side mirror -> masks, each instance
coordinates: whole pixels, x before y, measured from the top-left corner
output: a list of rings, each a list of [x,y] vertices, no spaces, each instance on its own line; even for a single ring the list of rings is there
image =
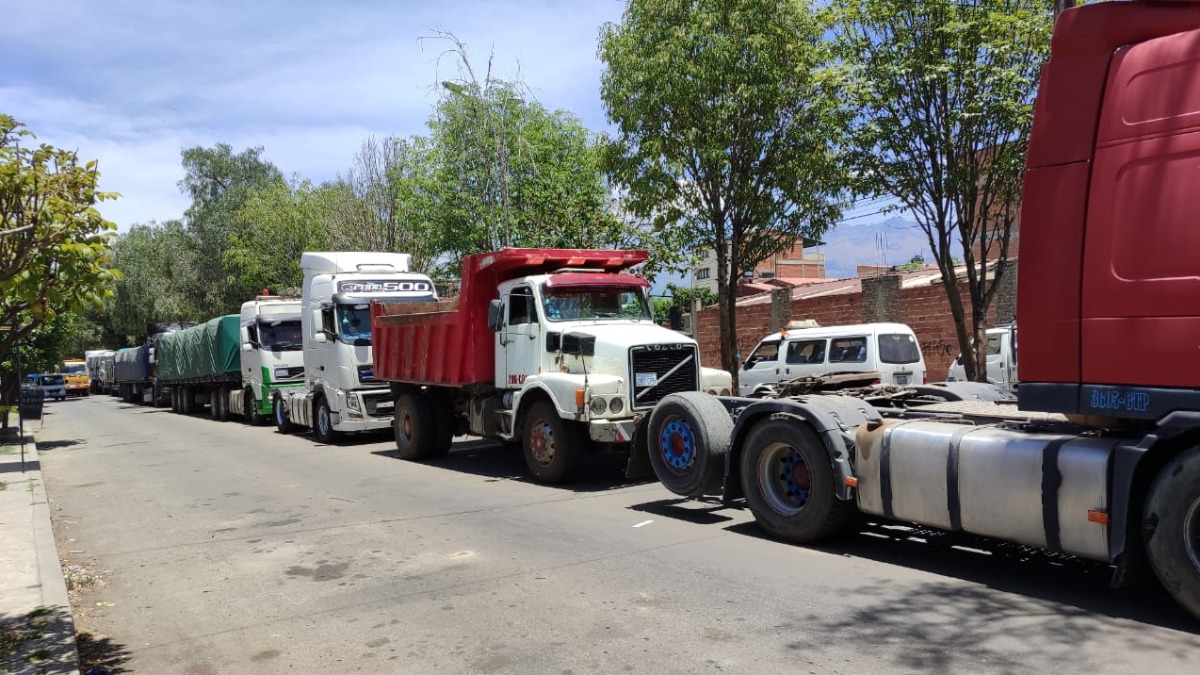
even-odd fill
[[[494,332],[499,332],[503,325],[503,302],[498,299],[492,299],[489,305],[488,312],[488,328]]]
[[[242,352],[250,352],[254,351],[254,346],[248,342],[244,342],[242,345]]]
[[[327,343],[328,339],[327,334],[323,332],[319,332],[314,335],[314,342],[320,344]]]

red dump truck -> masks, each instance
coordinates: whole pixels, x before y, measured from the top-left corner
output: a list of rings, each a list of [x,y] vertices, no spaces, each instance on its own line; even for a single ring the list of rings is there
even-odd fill
[[[930,405],[878,405],[868,396],[802,395],[763,400],[675,395],[662,400],[639,428],[631,469],[650,464],[663,484],[685,497],[720,492],[726,501],[743,500],[767,533],[797,543],[816,541],[844,529],[855,512],[966,536],[988,537],[1111,564],[1114,584],[1124,584],[1148,567],[1181,605],[1200,618],[1200,254],[1200,86],[1200,1],[1108,2],[1068,9],[1057,21],[1034,112],[1022,201],[1018,291],[1021,343],[1019,405],[962,400]]]
[[[645,261],[645,252],[565,249],[506,249],[465,257],[459,297],[438,303],[373,303],[374,377],[390,383],[395,397],[395,437],[401,458],[416,460],[445,455],[455,434],[468,434],[521,443],[529,470],[537,480],[553,484],[567,479],[579,465],[579,455],[590,449],[626,449],[631,441],[635,421],[665,395],[688,390],[729,395],[732,381],[728,372],[702,368],[695,340],[656,324],[647,292],[649,283],[626,270]]]

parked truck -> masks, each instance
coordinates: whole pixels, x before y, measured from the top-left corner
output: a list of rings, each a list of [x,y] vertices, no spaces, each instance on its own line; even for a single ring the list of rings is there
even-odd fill
[[[217,419],[228,419],[229,411],[222,406],[228,399],[228,391],[241,389],[239,315],[227,315],[165,335],[159,340],[157,353],[158,367],[155,390],[159,396],[169,400],[172,411],[184,414],[194,414],[210,404],[212,416]]]
[[[84,396],[89,395],[91,390],[90,379],[86,363],[84,359],[66,359],[59,365],[58,372],[63,375],[67,395]]]
[[[89,393],[103,393],[101,390],[101,367],[102,361],[105,357],[113,354],[113,350],[90,350],[85,352],[84,359],[89,379]]]
[[[555,484],[568,478],[588,448],[627,448],[633,436],[634,420],[671,392],[704,390],[729,395],[732,377],[727,372],[701,368],[696,341],[655,323],[646,291],[649,283],[625,270],[646,260],[644,251],[534,249],[505,249],[498,252],[466,256],[462,263],[461,291],[457,299],[437,304],[372,304],[376,377],[389,384],[396,401],[394,433],[401,458],[418,460],[446,454],[454,434],[470,434],[521,444],[529,470],[538,481]]]
[[[638,449],[629,471],[635,474],[648,460],[660,480],[685,497],[720,492],[727,501],[742,499],[768,534],[796,543],[816,542],[843,529],[852,513],[1007,541],[1110,564],[1115,585],[1125,584],[1147,565],[1180,605],[1200,619],[1200,262],[1195,214],[1200,207],[1196,176],[1200,129],[1195,81],[1200,75],[1200,2],[1133,2],[1096,3],[1066,10],[1056,23],[1050,60],[1042,72],[1028,151],[1021,216],[1018,309],[1025,342],[1019,366],[1019,409],[1010,404],[948,403],[906,408],[871,405],[864,397],[812,395],[760,400],[679,395],[663,399],[638,429]]]
[[[98,393],[117,395],[117,390],[115,375],[115,357],[117,352],[114,350],[101,355],[98,360]]]
[[[433,282],[428,276],[409,271],[410,256],[406,254],[369,252],[304,252],[300,258],[304,276],[300,312],[303,349],[304,384],[294,389],[274,392],[273,410],[276,426],[281,433],[290,433],[298,427],[312,428],[317,439],[324,443],[333,443],[341,433],[386,430],[391,426],[394,403],[391,389],[375,377],[372,356],[372,327],[370,307],[373,300],[397,303],[436,301],[437,296]]]

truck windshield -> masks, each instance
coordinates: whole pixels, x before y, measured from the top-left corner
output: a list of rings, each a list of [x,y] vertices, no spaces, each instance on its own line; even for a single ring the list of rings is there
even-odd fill
[[[577,287],[550,289],[543,287],[543,306],[546,318],[551,322],[583,320],[614,319],[652,320],[651,313],[645,295],[640,288],[622,287]]]
[[[370,345],[371,335],[370,304],[338,304],[337,309],[338,328],[340,339],[344,342],[361,346]]]
[[[60,373],[67,374],[82,374],[86,372],[86,366],[83,364],[64,364],[60,369]]]
[[[287,350],[302,350],[302,331],[299,319],[285,321],[259,322],[260,345],[264,348],[276,351]]]

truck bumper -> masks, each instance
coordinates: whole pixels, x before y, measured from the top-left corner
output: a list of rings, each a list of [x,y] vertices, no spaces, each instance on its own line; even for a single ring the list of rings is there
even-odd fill
[[[342,412],[335,415],[333,422],[335,430],[346,432],[360,432],[390,429],[392,425],[392,418],[366,417],[354,415],[349,412]]]
[[[635,422],[632,418],[625,420],[593,420],[589,422],[589,436],[592,441],[603,443],[630,443],[633,438]]]

